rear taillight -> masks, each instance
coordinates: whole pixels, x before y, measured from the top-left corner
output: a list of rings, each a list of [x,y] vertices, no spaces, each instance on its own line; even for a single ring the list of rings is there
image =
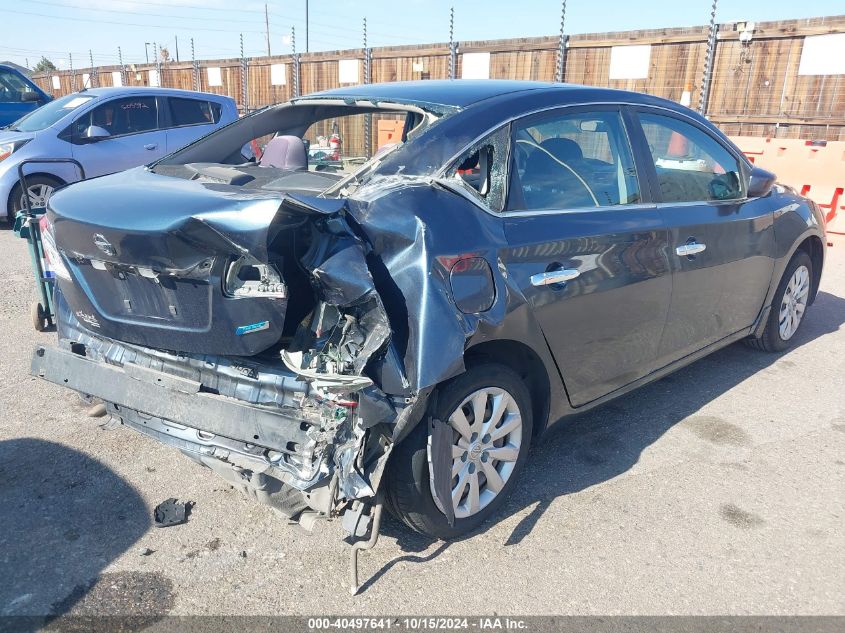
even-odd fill
[[[68,281],[72,281],[72,278],[56,246],[51,225],[45,213],[40,219],[39,223],[44,259],[42,260],[45,276],[50,277],[56,276]]]

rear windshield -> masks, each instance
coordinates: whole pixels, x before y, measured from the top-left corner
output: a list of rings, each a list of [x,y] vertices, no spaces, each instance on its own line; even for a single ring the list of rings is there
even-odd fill
[[[70,94],[50,102],[23,117],[11,125],[10,129],[14,131],[32,132],[41,130],[51,126],[69,114],[90,102],[95,97],[87,95]]]

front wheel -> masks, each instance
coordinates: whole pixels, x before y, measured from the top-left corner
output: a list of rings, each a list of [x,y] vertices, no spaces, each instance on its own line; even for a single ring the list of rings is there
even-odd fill
[[[46,208],[47,202],[57,188],[62,187],[62,182],[55,178],[47,176],[34,176],[26,178],[26,181],[30,208]],[[12,226],[14,223],[16,214],[25,207],[24,194],[19,182],[13,187],[7,206],[8,221]]]
[[[444,539],[457,537],[476,528],[494,513],[509,493],[525,461],[531,438],[532,424],[529,392],[519,375],[507,367],[492,362],[470,366],[466,372],[438,387],[437,402],[433,416],[447,424],[452,431],[451,454],[451,498],[439,501],[451,504],[455,519],[451,526],[432,494],[431,460],[427,449],[429,436],[428,424],[421,422],[404,441],[395,447],[390,461],[386,500],[389,511],[414,530],[433,537]]]
[[[778,352],[787,349],[793,342],[797,331],[802,322],[809,302],[813,275],[813,267],[811,257],[800,249],[789,262],[773,299],[772,306],[764,331],[760,337],[746,339],[747,343],[754,348],[770,352]]]

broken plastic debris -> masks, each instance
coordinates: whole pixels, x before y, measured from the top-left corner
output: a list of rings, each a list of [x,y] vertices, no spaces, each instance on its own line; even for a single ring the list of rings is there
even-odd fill
[[[334,373],[324,373],[310,369],[302,368],[303,358],[302,352],[290,352],[282,349],[281,356],[284,363],[289,369],[308,381],[312,381],[317,388],[324,388],[337,390],[341,389],[346,392],[353,392],[373,385],[372,380],[363,376],[353,376]]]
[[[179,503],[176,498],[170,498],[156,506],[154,513],[155,527],[166,527],[181,524],[186,522],[192,504],[189,502]]]

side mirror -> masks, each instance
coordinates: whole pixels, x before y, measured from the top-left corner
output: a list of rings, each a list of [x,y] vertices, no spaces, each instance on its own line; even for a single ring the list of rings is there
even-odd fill
[[[747,196],[750,198],[762,197],[768,194],[774,185],[776,180],[776,175],[773,173],[759,167],[753,166],[748,183]]]
[[[39,93],[35,91],[22,92],[21,99],[22,102],[43,102],[43,96]]]
[[[88,127],[82,135],[82,139],[86,142],[91,143],[100,141],[110,137],[110,133],[105,129],[99,126],[92,125]]]

